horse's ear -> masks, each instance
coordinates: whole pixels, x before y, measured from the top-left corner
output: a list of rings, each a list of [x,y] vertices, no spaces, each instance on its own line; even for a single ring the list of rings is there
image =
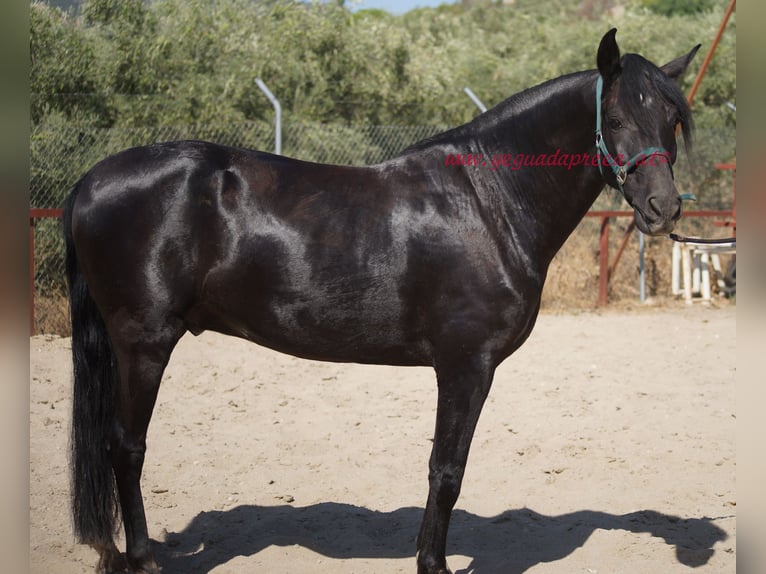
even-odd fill
[[[662,66],[661,69],[666,75],[677,82],[682,78],[688,66],[701,46],[701,44],[697,44],[690,52],[671,61]]]
[[[597,61],[598,69],[601,75],[607,83],[617,74],[620,68],[620,52],[615,37],[617,29],[613,28],[604,35],[600,43],[597,54]]]

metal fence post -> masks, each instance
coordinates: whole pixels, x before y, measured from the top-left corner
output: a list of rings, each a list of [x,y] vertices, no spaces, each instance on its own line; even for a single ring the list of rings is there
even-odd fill
[[[487,107],[483,103],[469,87],[464,87],[464,91],[475,104],[481,111],[483,113],[487,111]]]
[[[256,78],[255,82],[272,104],[275,110],[275,152],[277,155],[281,155],[281,105],[277,99],[260,78]]]
[[[599,258],[599,285],[598,296],[596,305],[600,307],[607,305],[608,296],[609,274],[609,226],[610,218],[604,215],[601,219]]]

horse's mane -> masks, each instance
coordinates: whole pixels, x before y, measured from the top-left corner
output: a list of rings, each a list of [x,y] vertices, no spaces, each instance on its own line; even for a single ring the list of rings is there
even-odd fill
[[[690,107],[676,82],[663,73],[658,67],[638,54],[627,54],[621,59],[620,84],[620,99],[631,115],[637,119],[639,127],[656,124],[653,111],[642,104],[641,94],[658,93],[666,102],[677,110],[679,122],[681,126],[687,151],[691,149],[693,125]],[[411,152],[421,151],[441,143],[460,144],[484,129],[496,127],[498,123],[513,119],[520,120],[525,113],[553,96],[579,86],[595,77],[598,70],[587,70],[567,74],[547,81],[514,94],[484,113],[479,115],[469,122],[415,143],[404,150],[401,155]]]
[[[584,77],[595,74],[593,70],[576,72],[557,77],[523,90],[510,96],[487,111],[477,116],[469,122],[415,143],[403,150],[402,154],[423,150],[442,143],[457,145],[486,129],[495,129],[498,124],[513,119],[519,120],[524,113],[534,108],[552,96],[564,92],[582,82]]]

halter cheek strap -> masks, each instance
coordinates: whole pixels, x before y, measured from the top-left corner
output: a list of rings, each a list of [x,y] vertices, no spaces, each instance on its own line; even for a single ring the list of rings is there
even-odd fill
[[[641,165],[647,161],[651,161],[656,157],[661,157],[665,163],[669,166],[671,173],[671,177],[674,177],[672,165],[670,161],[670,155],[664,148],[656,147],[647,148],[636,154],[627,162],[623,164],[619,164],[609,152],[606,146],[601,127],[601,100],[603,88],[603,77],[599,75],[596,86],[596,125],[595,140],[599,172],[604,176],[602,154],[615,176],[619,190],[624,196],[624,191],[623,187],[628,175],[634,171],[637,166]]]

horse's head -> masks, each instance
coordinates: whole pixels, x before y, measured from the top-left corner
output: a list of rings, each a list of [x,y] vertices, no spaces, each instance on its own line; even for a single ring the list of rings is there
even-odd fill
[[[677,83],[700,46],[659,68],[637,54],[626,54],[622,59],[615,39],[616,29],[611,29],[602,39],[598,50],[597,61],[600,77],[596,98],[600,114],[597,120],[597,145],[603,176],[608,184],[620,190],[634,210],[636,226],[644,233],[658,235],[670,233],[681,215],[681,199],[674,184],[672,167],[677,155],[676,132],[680,125],[688,151],[691,141],[692,119],[688,104]]]

